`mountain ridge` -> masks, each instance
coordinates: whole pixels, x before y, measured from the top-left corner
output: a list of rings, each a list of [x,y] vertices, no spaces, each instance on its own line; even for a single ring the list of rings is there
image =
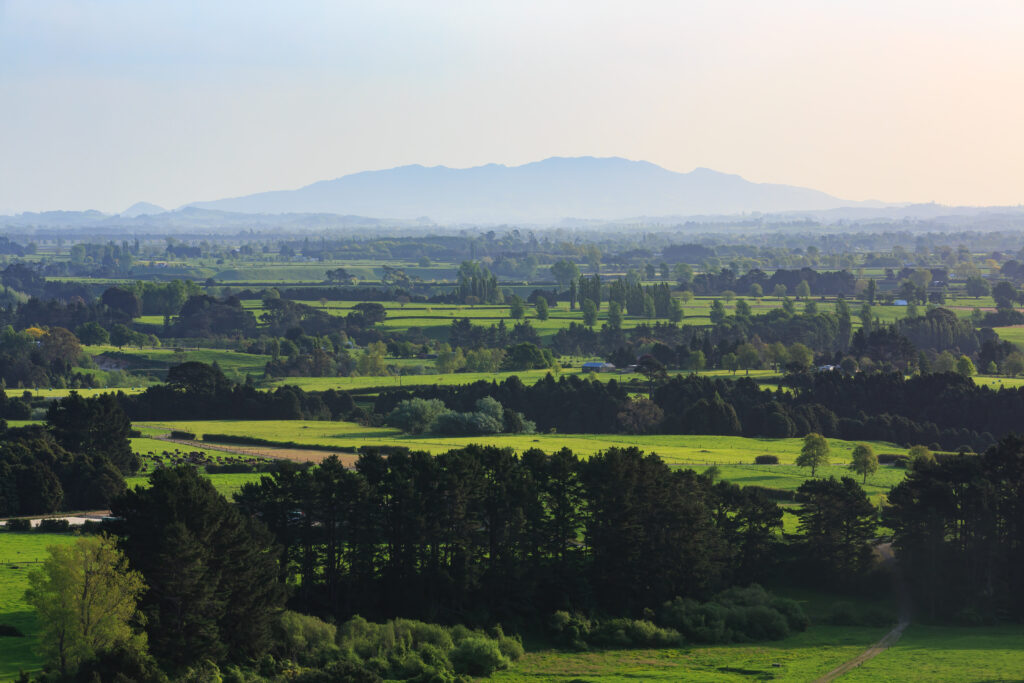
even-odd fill
[[[493,163],[467,168],[413,164],[384,169],[363,171],[313,183],[293,190],[275,190],[216,200],[188,203],[188,207],[243,213],[338,213],[412,220],[428,216],[437,223],[555,223],[565,218],[607,220],[640,215],[682,215],[784,212],[832,209],[851,206],[878,207],[883,203],[847,201],[813,189],[774,183],[755,183],[736,175],[699,167],[685,174],[671,171],[650,162],[613,157],[553,157],[516,166]]]

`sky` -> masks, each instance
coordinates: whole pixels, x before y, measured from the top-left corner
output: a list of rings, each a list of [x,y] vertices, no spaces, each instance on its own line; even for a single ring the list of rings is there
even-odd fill
[[[618,156],[649,161],[679,172],[706,167],[756,180],[812,187],[847,199],[975,205],[1024,204],[1024,0],[815,0],[687,1],[520,0],[304,2],[149,0],[0,0],[0,213],[61,209],[118,212],[141,200],[172,208],[191,202],[297,187],[359,171],[414,164],[466,167],[494,162],[515,165],[554,156]]]

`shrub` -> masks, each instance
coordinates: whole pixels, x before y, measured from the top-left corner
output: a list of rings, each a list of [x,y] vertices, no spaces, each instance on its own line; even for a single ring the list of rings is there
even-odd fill
[[[796,602],[776,597],[755,584],[748,587],[734,587],[713,597],[711,601],[704,603],[678,597],[666,603],[658,613],[658,623],[677,629],[686,639],[706,643],[724,643],[783,639],[792,632],[805,630],[810,621]]]
[[[339,651],[335,643],[337,628],[313,616],[301,614],[286,609],[281,615],[276,627],[277,635],[275,639],[284,655],[291,659],[308,666],[320,666],[334,658]]]
[[[31,523],[29,519],[9,519],[5,526],[6,530],[14,532],[25,532],[31,530]]]
[[[474,676],[489,676],[496,671],[505,669],[510,666],[510,659],[503,655],[497,643],[482,636],[473,636],[464,639],[450,652],[449,657],[456,673]]]
[[[763,455],[759,455],[755,457],[755,464],[762,465],[775,465],[779,464],[779,460],[778,456],[774,455],[765,454]]]
[[[66,519],[42,519],[35,530],[41,533],[64,533],[70,531],[70,522]]]
[[[16,637],[20,638],[25,637],[23,633],[17,628],[13,626],[6,624],[0,624],[0,637]]]
[[[170,433],[170,438],[174,439],[185,440],[195,440],[195,435],[194,433],[182,430],[172,430]]]

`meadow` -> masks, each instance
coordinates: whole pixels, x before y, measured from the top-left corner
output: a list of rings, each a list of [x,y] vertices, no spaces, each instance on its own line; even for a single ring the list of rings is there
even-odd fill
[[[267,474],[253,473],[220,473],[210,474],[200,470],[204,477],[210,480],[216,490],[229,500],[247,483],[257,482]],[[150,484],[148,475],[137,475],[124,478],[129,489],[133,489],[137,487],[148,488]]]
[[[37,624],[34,612],[24,601],[24,593],[28,586],[28,576],[30,569],[36,565],[24,563],[46,559],[48,546],[72,543],[75,537],[71,534],[23,533],[0,531],[0,624],[12,625],[27,636],[22,638],[0,636],[0,680],[15,680],[20,670],[35,671],[41,667],[42,661],[35,652]]]
[[[878,683],[890,681],[1020,681],[1024,673],[1024,626],[1018,625],[958,627],[911,624],[893,647],[844,676],[841,680],[853,683]]]
[[[783,464],[793,464],[804,442],[799,438],[777,439],[700,435],[537,434],[529,435],[499,435],[455,437],[437,437],[407,434],[392,428],[367,427],[356,423],[293,420],[249,421],[220,420],[216,421],[155,421],[147,424],[155,427],[188,431],[198,434],[223,434],[253,437],[276,442],[292,442],[296,444],[326,446],[350,452],[363,445],[405,446],[411,449],[438,453],[476,443],[511,448],[518,452],[534,447],[549,452],[567,447],[584,458],[611,447],[637,447],[647,452],[657,452],[668,464],[753,464],[755,456],[766,454],[776,455]],[[832,460],[836,463],[849,463],[855,443],[832,438],[830,442]],[[905,454],[906,450],[891,444],[873,442],[875,452]]]

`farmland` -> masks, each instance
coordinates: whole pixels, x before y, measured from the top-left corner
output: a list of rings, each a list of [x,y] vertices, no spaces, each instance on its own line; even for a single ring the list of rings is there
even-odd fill
[[[367,427],[355,423],[306,421],[215,421],[161,422],[152,424],[168,429],[189,431],[198,434],[223,434],[252,437],[277,442],[293,442],[300,445],[328,446],[350,451],[362,446],[403,446],[436,454],[476,442],[521,451],[534,447],[549,452],[566,447],[581,456],[588,456],[611,447],[625,448],[634,446],[648,452],[657,452],[666,463],[729,464],[752,463],[757,455],[769,454],[778,456],[781,464],[792,464],[801,451],[802,439],[770,439],[699,435],[630,435],[574,434],[496,435],[485,437],[431,437],[407,435],[396,429]],[[837,440],[830,440],[833,462],[849,462],[854,443]],[[905,449],[883,443],[873,443],[875,451],[905,454]]]
[[[35,636],[38,626],[33,611],[24,601],[24,593],[28,585],[28,573],[35,565],[26,563],[40,561],[46,557],[47,546],[72,543],[74,538],[71,534],[23,533],[0,531],[0,623],[16,627],[28,637],[0,637],[0,680],[12,680],[16,678],[20,670],[35,671],[41,667],[42,661],[35,651],[37,643]]]

